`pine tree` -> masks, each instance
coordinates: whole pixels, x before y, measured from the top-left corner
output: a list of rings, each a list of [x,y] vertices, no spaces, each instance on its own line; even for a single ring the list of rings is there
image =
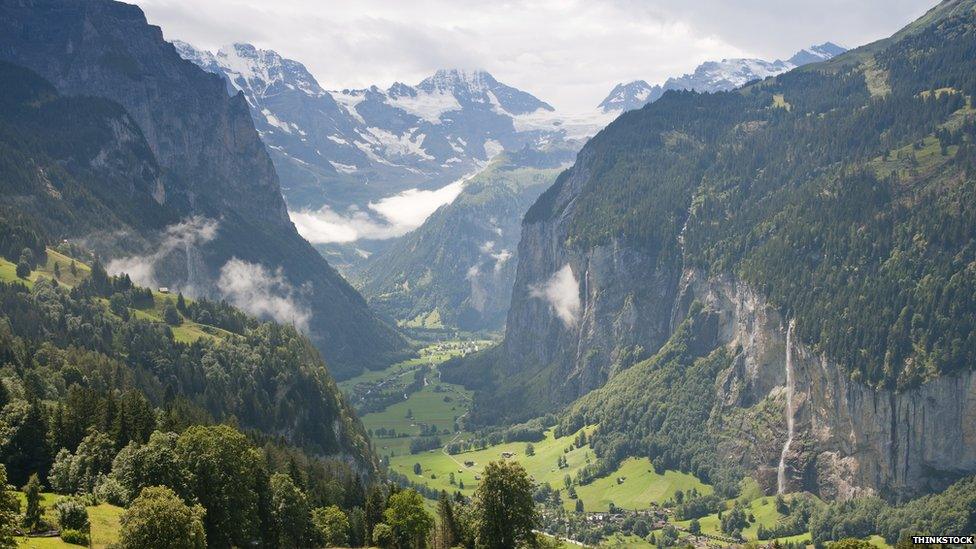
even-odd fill
[[[5,548],[14,548],[19,546],[14,536],[17,532],[17,515],[19,511],[19,502],[12,490],[8,485],[6,467],[0,463],[0,547]]]
[[[438,546],[444,548],[449,548],[453,547],[459,538],[458,529],[454,515],[453,507],[446,491],[442,491],[438,503]]]
[[[383,511],[386,505],[386,498],[381,485],[374,482],[370,487],[367,493],[364,511],[365,515],[366,535],[366,540],[372,540],[373,536],[373,531],[376,525],[382,523],[383,519]]]
[[[42,512],[40,494],[42,487],[37,474],[31,474],[27,485],[23,487],[26,498],[26,508],[23,520],[23,526],[30,532],[39,530],[42,520]]]

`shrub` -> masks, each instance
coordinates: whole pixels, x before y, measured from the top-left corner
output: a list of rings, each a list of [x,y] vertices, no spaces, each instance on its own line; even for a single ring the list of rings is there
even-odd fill
[[[74,529],[63,529],[60,533],[60,537],[63,542],[76,545],[85,546],[89,546],[89,536],[84,532]]]
[[[106,502],[110,504],[122,507],[128,504],[129,500],[127,492],[120,482],[113,476],[106,476],[102,475],[96,482],[94,493],[97,500]]]
[[[77,498],[71,497],[61,499],[54,504],[55,514],[59,525],[62,530],[70,530],[87,531],[89,527],[89,519],[87,510],[83,502]]]

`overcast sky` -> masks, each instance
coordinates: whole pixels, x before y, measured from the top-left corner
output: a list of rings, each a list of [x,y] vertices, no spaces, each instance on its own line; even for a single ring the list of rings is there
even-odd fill
[[[802,47],[829,40],[850,48],[889,35],[936,4],[935,0],[505,0],[360,0],[344,2],[329,0],[135,0],[146,12],[150,22],[161,26],[167,39],[183,39],[201,48],[214,50],[230,42],[249,42],[303,62],[327,90],[378,85],[384,88],[395,81],[415,84],[439,67],[484,68],[501,81],[530,92],[560,109],[578,112],[596,106],[617,82],[645,79],[652,84],[691,70],[702,61],[732,57],[786,58]]]

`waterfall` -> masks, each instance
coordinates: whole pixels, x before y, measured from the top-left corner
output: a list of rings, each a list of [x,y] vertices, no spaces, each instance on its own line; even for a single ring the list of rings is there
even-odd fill
[[[786,384],[786,405],[787,439],[782,450],[777,473],[777,493],[784,494],[786,487],[786,459],[794,437],[793,382],[792,347],[792,336],[795,325],[795,321],[791,320],[788,325],[786,337],[786,355],[785,362]]]

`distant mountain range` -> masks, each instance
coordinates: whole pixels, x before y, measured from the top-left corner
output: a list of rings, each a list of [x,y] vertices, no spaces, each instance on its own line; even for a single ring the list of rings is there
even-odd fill
[[[620,112],[640,108],[646,104],[658,100],[667,90],[692,90],[702,92],[713,92],[730,90],[741,86],[751,81],[777,75],[806,64],[828,60],[846,51],[846,49],[831,42],[826,42],[799,51],[785,61],[781,60],[769,61],[751,58],[737,58],[706,62],[698,66],[693,73],[667,79],[663,85],[651,85],[642,80],[618,84],[598,106],[603,113]]]
[[[248,44],[232,44],[212,53],[177,40],[174,44],[181,55],[206,70],[225,77],[230,93],[243,92],[261,137],[266,142],[282,181],[283,191],[291,209],[318,209],[325,205],[340,212],[351,206],[367,211],[367,204],[409,189],[435,189],[481,169],[491,157],[504,150],[550,147],[554,141],[563,141],[567,132],[552,124],[548,129],[530,121],[548,117],[554,107],[526,92],[500,83],[488,71],[440,70],[415,86],[397,82],[385,90],[374,86],[364,89],[325,90],[301,63]]]

